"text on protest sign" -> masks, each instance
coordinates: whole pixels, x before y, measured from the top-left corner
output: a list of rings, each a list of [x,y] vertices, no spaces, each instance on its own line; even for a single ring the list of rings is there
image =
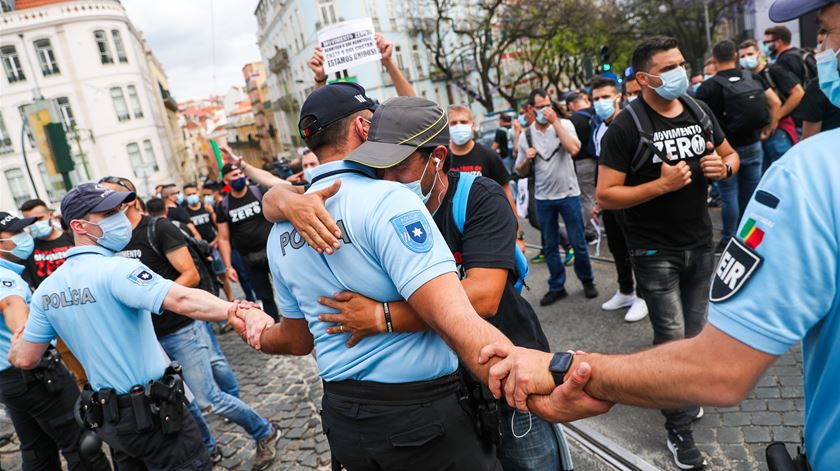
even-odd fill
[[[368,62],[381,59],[381,55],[375,41],[373,24],[371,18],[363,18],[335,24],[318,31],[318,40],[325,57],[324,72],[328,74]]]

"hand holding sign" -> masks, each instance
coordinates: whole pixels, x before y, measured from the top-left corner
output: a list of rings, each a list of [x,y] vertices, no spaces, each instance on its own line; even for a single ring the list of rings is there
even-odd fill
[[[354,66],[373,61],[382,59],[382,54],[376,39],[372,21],[370,18],[361,18],[332,25],[318,31],[318,42],[324,56],[323,61],[323,68],[326,75],[338,71],[348,69]]]

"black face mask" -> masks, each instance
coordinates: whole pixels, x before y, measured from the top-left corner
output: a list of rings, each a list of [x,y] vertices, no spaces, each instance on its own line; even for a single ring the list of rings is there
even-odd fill
[[[246,187],[247,183],[247,178],[244,176],[238,178],[231,181],[230,184],[232,189],[236,191],[239,191]]]

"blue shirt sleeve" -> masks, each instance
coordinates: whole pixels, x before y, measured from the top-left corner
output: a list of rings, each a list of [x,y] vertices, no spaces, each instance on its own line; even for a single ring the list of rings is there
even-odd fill
[[[271,275],[273,280],[277,303],[283,317],[296,319],[300,319],[305,317],[296,299],[291,292],[282,275],[282,270],[277,265],[283,259],[280,254],[275,253],[281,245],[274,239],[276,230],[272,229],[267,246],[267,255],[269,262]]]
[[[111,279],[111,291],[118,300],[129,307],[148,311],[155,314],[160,314],[165,297],[174,282],[163,278],[137,260],[128,259],[115,266]]]
[[[23,335],[24,340],[35,343],[48,343],[57,337],[57,333],[48,318],[45,312],[33,302],[30,306],[30,312],[25,327]]]
[[[801,176],[784,166],[784,162],[777,162],[767,172],[746,209],[737,236],[755,247],[753,251],[763,259],[742,287],[726,300],[711,304],[709,322],[729,335],[754,348],[773,355],[781,355],[790,347],[803,339],[809,329],[821,320],[830,310],[838,285],[838,249],[831,197],[815,193],[820,185],[809,185],[807,176]],[[759,232],[747,233],[752,226]],[[795,155],[799,159],[806,159],[805,155]]]
[[[454,259],[445,241],[432,220],[431,216],[417,195],[401,185],[393,185],[391,191],[386,192],[380,199],[375,209],[369,213],[365,235],[369,238],[368,245],[379,259],[380,264],[393,281],[403,299],[407,299],[420,287],[427,282],[443,274],[456,271]]]
[[[5,276],[4,274],[0,274],[0,301],[10,296],[19,296],[28,302],[31,294],[29,287],[23,279],[18,276]]]

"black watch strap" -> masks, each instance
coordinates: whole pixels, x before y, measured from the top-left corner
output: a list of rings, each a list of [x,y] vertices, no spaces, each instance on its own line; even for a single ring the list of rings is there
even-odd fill
[[[550,363],[549,368],[556,386],[563,384],[565,376],[572,364],[574,356],[571,352],[559,352],[554,354]]]

